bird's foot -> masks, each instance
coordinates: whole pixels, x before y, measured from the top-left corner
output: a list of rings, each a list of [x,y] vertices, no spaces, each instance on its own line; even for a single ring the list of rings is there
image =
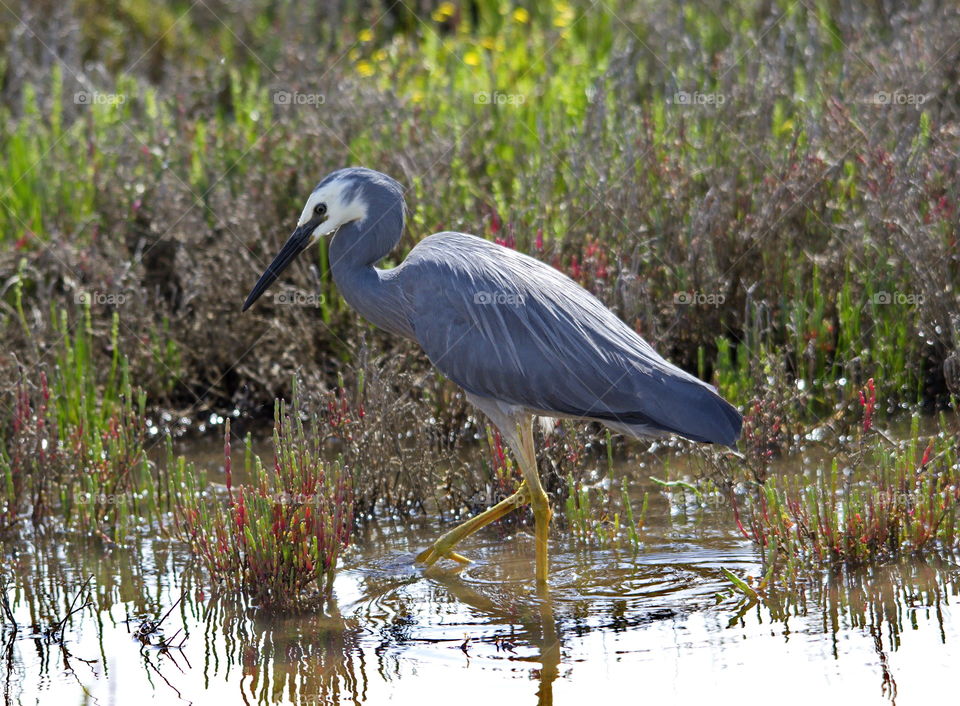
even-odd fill
[[[447,558],[464,565],[472,563],[471,560],[447,547],[442,546],[442,538],[432,546],[417,555],[415,562],[425,564],[429,567],[441,558]]]
[[[449,558],[462,564],[472,563],[469,559],[453,551],[453,547],[466,537],[488,524],[502,517],[517,508],[529,502],[530,494],[524,481],[515,493],[483,512],[444,534],[429,548],[422,552],[416,557],[416,561],[430,567],[442,558]]]

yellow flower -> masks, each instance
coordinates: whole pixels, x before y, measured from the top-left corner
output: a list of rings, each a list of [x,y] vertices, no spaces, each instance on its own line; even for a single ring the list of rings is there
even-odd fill
[[[372,30],[368,28],[361,30],[358,34],[358,40],[361,42],[368,42],[373,39],[374,35]]]
[[[374,74],[375,70],[372,64],[368,61],[364,61],[357,62],[356,66],[357,72],[363,77],[368,77]]]
[[[480,40],[480,44],[483,48],[491,51],[496,49],[496,40],[492,37],[485,37]]]
[[[527,23],[529,20],[529,12],[524,8],[520,7],[513,11],[513,18],[516,22],[521,23]]]
[[[554,5],[556,13],[553,22],[554,26],[562,28],[570,25],[573,21],[575,14],[574,9],[568,4],[560,2]]]
[[[470,50],[465,53],[463,57],[463,62],[469,66],[479,66],[481,62],[480,54],[473,50]]]
[[[422,102],[424,98],[424,94],[421,90],[417,89],[412,92],[411,96],[411,100],[414,104],[418,104]]]
[[[431,15],[432,19],[437,22],[442,22],[453,15],[455,13],[456,9],[452,2],[442,2]]]
[[[388,55],[386,50],[381,48],[377,50],[373,53],[372,58],[375,62],[381,63],[385,61]]]

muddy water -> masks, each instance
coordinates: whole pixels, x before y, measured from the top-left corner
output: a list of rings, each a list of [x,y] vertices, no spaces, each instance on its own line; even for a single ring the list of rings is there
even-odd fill
[[[533,541],[528,532],[493,527],[468,540],[463,549],[476,563],[460,571],[450,568],[426,575],[411,564],[412,555],[450,524],[431,520],[375,524],[359,537],[335,583],[335,603],[322,615],[276,618],[213,596],[181,545],[147,535],[110,549],[96,542],[49,536],[5,547],[4,564],[17,578],[6,590],[18,630],[4,620],[0,685],[7,703],[434,704],[588,704],[602,699],[628,703],[695,703],[763,700],[778,703],[919,704],[953,693],[952,676],[960,659],[960,613],[955,606],[960,577],[954,567],[912,563],[875,568],[842,578],[823,577],[795,593],[775,593],[754,606],[730,596],[720,568],[758,577],[761,571],[754,549],[736,533],[723,508],[679,509],[658,495],[652,503],[642,551],[585,550],[556,532],[552,541],[551,587],[547,595],[538,595],[532,583]],[[169,611],[159,630],[141,639],[136,634],[145,620],[156,620]],[[156,646],[161,633],[183,647],[171,650]],[[89,605],[77,597],[80,586],[90,576]],[[63,639],[47,634],[73,608],[63,625]]]

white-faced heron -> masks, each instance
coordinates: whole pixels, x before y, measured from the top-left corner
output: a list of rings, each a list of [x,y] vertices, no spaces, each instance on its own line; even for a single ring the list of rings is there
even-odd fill
[[[548,569],[547,541],[551,510],[538,476],[532,422],[535,416],[594,420],[634,438],[675,434],[700,442],[734,445],[741,431],[742,416],[710,386],[661,358],[645,340],[578,284],[546,263],[478,237],[457,232],[439,232],[421,240],[399,266],[385,271],[375,266],[397,246],[404,228],[406,207],[401,185],[386,175],[362,167],[336,170],[319,183],[307,201],[294,232],[251,291],[242,308],[248,309],[299,253],[325,235],[330,235],[329,260],[333,279],[346,301],[374,325],[417,342],[437,369],[465,390],[468,400],[485,413],[505,437],[517,457],[524,479],[515,494],[448,532],[416,558],[429,566],[442,557],[468,562],[452,549],[467,535],[529,502],[535,517],[537,583],[545,583]]]

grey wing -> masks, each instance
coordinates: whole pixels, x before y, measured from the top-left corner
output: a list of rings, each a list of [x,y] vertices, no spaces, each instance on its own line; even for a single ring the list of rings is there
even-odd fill
[[[424,240],[408,257],[400,280],[408,307],[407,315],[417,339],[432,362],[442,373],[472,394],[518,405],[541,413],[596,419],[633,434],[675,433],[697,441],[734,445],[740,432],[741,415],[708,385],[662,359],[643,339],[579,285],[546,264],[484,240],[460,234],[440,234]]]

